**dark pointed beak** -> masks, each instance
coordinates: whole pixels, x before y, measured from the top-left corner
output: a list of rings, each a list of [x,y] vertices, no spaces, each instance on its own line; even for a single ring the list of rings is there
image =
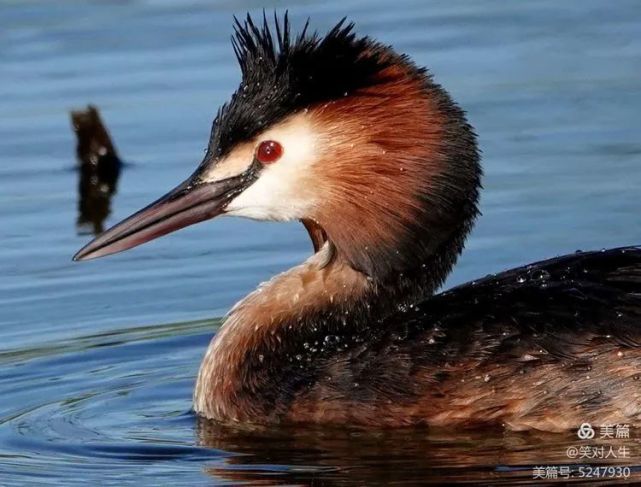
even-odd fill
[[[253,164],[245,173],[215,182],[202,182],[196,174],[156,201],[104,232],[84,247],[73,257],[74,261],[88,260],[124,251],[184,227],[212,218],[222,213],[227,204],[254,181],[257,174]]]

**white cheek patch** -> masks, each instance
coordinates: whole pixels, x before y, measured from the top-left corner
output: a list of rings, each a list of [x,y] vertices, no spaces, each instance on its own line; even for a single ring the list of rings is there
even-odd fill
[[[316,137],[312,126],[305,114],[300,114],[292,117],[285,122],[268,130],[257,138],[255,145],[265,140],[275,140],[283,146],[283,155],[278,161],[264,166],[259,177],[255,182],[229,203],[225,210],[227,214],[261,220],[285,221],[303,218],[309,215],[309,209],[314,203],[313,195],[309,191],[313,163],[315,162],[316,146]]]

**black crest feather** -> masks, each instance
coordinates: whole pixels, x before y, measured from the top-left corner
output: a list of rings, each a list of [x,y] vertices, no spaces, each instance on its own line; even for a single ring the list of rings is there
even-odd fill
[[[263,13],[262,24],[257,24],[248,13],[244,21],[235,18],[235,32],[232,38],[232,44],[242,72],[241,84],[228,103],[222,106],[215,120],[209,149],[212,157],[223,155],[237,143],[251,138],[272,124],[295,112],[311,105],[342,97],[355,90],[375,83],[377,74],[387,66],[390,50],[366,37],[357,38],[353,31],[354,25],[342,19],[324,36],[309,32],[309,20],[304,26],[299,35],[292,36],[287,12],[281,20],[275,13],[272,26]]]

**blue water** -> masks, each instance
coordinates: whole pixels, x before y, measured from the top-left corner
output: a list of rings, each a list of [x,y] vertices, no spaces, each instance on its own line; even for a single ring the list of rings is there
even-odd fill
[[[81,2],[0,1],[0,485],[70,484],[212,485],[262,481],[266,484],[362,485],[483,479],[492,482],[532,479],[531,464],[561,464],[573,439],[509,433],[401,432],[361,434],[321,431],[234,432],[199,422],[190,410],[194,378],[204,350],[230,306],[266,278],[303,260],[312,251],[303,226],[223,219],[190,228],[121,255],[83,264],[71,263],[71,255],[90,238],[77,225],[77,171],[68,111],[92,103],[98,106],[126,165],[106,225],[129,215],[183,180],[201,160],[215,111],[234,89],[240,77],[229,42],[232,16],[267,8],[289,9],[295,26],[311,16],[313,26],[322,32],[346,14],[359,30],[409,54],[432,72],[466,110],[479,135],[485,170],[482,215],[448,286],[512,266],[576,250],[641,243],[639,220],[641,176],[641,5],[637,0],[597,1],[482,2],[349,0],[320,2],[130,0]]]

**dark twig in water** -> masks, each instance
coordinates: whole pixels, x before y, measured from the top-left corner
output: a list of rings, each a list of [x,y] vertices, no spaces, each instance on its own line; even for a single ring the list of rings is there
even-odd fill
[[[118,180],[122,163],[107,130],[102,121],[97,108],[89,104],[86,110],[71,111],[71,118],[72,126],[77,138],[76,154],[79,166],[78,205],[78,216],[76,224],[79,234],[91,233],[95,235],[101,233],[104,229],[104,222],[110,213],[111,197],[116,193]]]

